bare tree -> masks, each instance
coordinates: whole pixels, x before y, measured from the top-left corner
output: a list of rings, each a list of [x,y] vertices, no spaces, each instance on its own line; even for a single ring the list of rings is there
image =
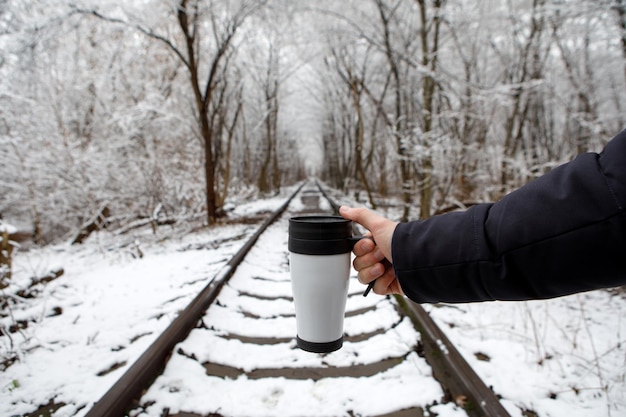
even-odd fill
[[[231,167],[232,163],[233,146],[236,144],[236,139],[238,128],[241,122],[244,104],[243,95],[244,84],[240,82],[237,89],[231,92],[228,83],[223,83],[219,95],[218,105],[216,109],[215,116],[217,120],[212,123],[214,130],[215,139],[214,144],[215,149],[214,154],[214,159],[217,171],[220,173],[220,180],[216,182],[216,205],[219,209],[224,205],[229,193],[230,182],[232,175]],[[236,77],[240,76],[238,70],[235,74]]]
[[[339,51],[333,47],[331,51],[336,72],[344,83],[350,97],[352,105],[352,111],[354,111],[356,116],[354,123],[354,147],[352,151],[354,158],[354,168],[356,176],[368,195],[368,199],[373,209],[377,206],[370,187],[368,177],[365,172],[363,159],[363,154],[365,135],[365,117],[362,101],[365,79],[368,66],[368,61],[370,60],[369,47],[366,47],[360,63],[356,62],[356,50],[351,53],[346,50]]]
[[[621,32],[620,37],[620,41],[622,49],[622,55],[626,61],[626,0],[614,0],[613,8],[616,12],[618,19],[618,26]],[[624,63],[624,73],[626,79],[626,63]]]
[[[428,71],[422,80],[423,110],[422,133],[428,140],[433,128],[433,119],[436,112],[434,101],[438,86],[433,76],[438,72],[440,32],[442,20],[441,12],[447,1],[443,0],[433,0],[431,11],[427,7],[426,0],[416,0],[420,11],[421,25],[419,34],[421,41],[422,66]],[[432,160],[429,156],[425,156],[421,164],[421,172],[419,173],[420,187],[420,218],[430,217],[432,200]],[[428,14],[432,12],[432,17]]]
[[[401,73],[400,66],[402,62],[400,56],[396,53],[396,48],[391,38],[391,24],[395,14],[402,3],[398,0],[395,4],[389,8],[383,0],[375,0],[382,28],[382,38],[383,46],[393,84],[394,106],[392,125],[390,126],[396,138],[396,150],[399,162],[402,193],[402,199],[404,204],[402,218],[404,221],[408,220],[409,212],[412,200],[412,175],[411,170],[409,145],[406,139],[409,134],[407,128],[408,123],[407,116],[404,112],[405,107],[403,102],[405,95],[404,89],[407,85],[401,77]]]
[[[494,199],[580,151],[599,148],[610,133],[622,128],[626,74],[625,8],[623,0],[522,1],[449,3],[444,0],[384,0],[306,3],[286,0],[170,0],[94,2],[90,0],[47,2],[27,0],[5,3],[1,15],[3,55],[0,59],[0,182],[0,210],[11,223],[30,224],[41,242],[65,236],[106,205],[118,224],[159,214],[206,219],[213,224],[236,187],[275,191],[285,182],[295,181],[305,175],[294,131],[307,140],[306,149],[324,148],[323,175],[335,187],[366,194],[372,206],[397,198],[405,221],[419,208],[420,218],[461,201]],[[308,70],[291,78],[300,66]],[[308,168],[319,160],[307,159]]]
[[[280,69],[278,53],[274,50],[274,46],[270,45],[265,70],[261,79],[256,81],[260,84],[262,90],[263,104],[264,105],[262,118],[264,127],[264,136],[261,159],[261,167],[258,179],[258,186],[260,191],[265,193],[271,190],[277,190],[280,186],[280,175],[278,167],[278,157],[277,140],[279,108],[279,85],[280,87],[279,74]]]
[[[350,105],[345,98],[345,94],[342,94],[343,89],[329,83],[334,88],[329,88],[324,91],[324,102],[330,111],[327,111],[323,124],[324,129],[322,135],[322,146],[324,155],[323,159],[322,178],[329,182],[332,186],[340,189],[344,189],[346,185],[346,180],[349,176],[349,167],[351,166],[352,154],[350,143],[350,131],[352,126],[349,109]],[[326,60],[328,66],[330,60]]]
[[[220,18],[210,10],[201,11],[200,1],[195,1],[190,5],[187,0],[181,0],[177,12],[178,22],[184,37],[186,53],[181,52],[172,42],[164,40],[182,60],[189,72],[191,87],[194,93],[197,117],[200,129],[200,133],[204,143],[204,169],[206,185],[206,191],[207,219],[209,224],[215,223],[218,212],[216,193],[215,166],[213,151],[215,131],[213,127],[214,113],[217,107],[214,102],[216,90],[220,82],[220,70],[224,71],[228,58],[228,54],[236,34],[248,18],[263,5],[266,1],[243,1],[239,7],[224,22],[220,22]],[[207,57],[199,47],[201,32],[204,22],[201,18],[205,12],[211,13],[210,20],[213,28],[214,46],[214,52]],[[203,82],[201,79],[200,66],[203,59],[207,60],[209,70]]]
[[[523,35],[522,29],[511,14],[511,21],[512,35],[514,39],[525,38],[524,42],[518,45],[511,53],[518,54],[513,61],[506,60],[502,62],[506,69],[504,82],[511,84],[511,92],[513,104],[507,116],[504,143],[504,155],[502,160],[501,175],[502,193],[506,192],[512,178],[513,161],[516,155],[524,145],[525,131],[527,124],[532,123],[530,113],[534,105],[541,103],[538,96],[537,83],[543,78],[543,66],[548,48],[544,44],[543,39],[546,27],[545,17],[543,13],[545,0],[534,0],[532,6],[531,24],[527,36]],[[498,55],[503,58],[510,54],[499,49]]]
[[[231,11],[229,1],[221,5],[217,1],[207,5],[199,0],[180,0],[175,11],[177,22],[182,35],[183,44],[179,46],[175,40],[159,33],[155,29],[136,24],[135,28],[149,37],[165,44],[180,60],[188,71],[190,86],[194,96],[195,118],[204,151],[204,165],[205,191],[208,225],[214,224],[218,216],[218,202],[216,174],[215,143],[215,123],[221,110],[219,103],[220,98],[218,93],[220,86],[225,80],[236,36],[248,18],[266,4],[268,0],[242,0]],[[88,13],[112,22],[127,23],[119,19],[105,16],[94,10],[77,10],[83,13]],[[211,34],[202,32],[206,28],[212,30]]]

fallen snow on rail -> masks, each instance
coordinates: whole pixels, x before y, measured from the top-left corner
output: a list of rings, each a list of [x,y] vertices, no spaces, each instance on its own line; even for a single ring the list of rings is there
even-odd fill
[[[203,318],[204,326],[193,330],[185,341],[180,343],[163,373],[142,398],[141,404],[145,406],[139,417],[160,417],[164,408],[173,414],[188,413],[200,415],[265,416],[382,415],[404,409],[420,407],[424,409],[444,397],[443,391],[432,375],[432,371],[424,359],[415,352],[419,336],[409,318],[400,318],[392,299],[362,296],[363,288],[352,274],[344,329],[347,335],[374,334],[364,340],[352,341],[347,338],[340,350],[324,355],[314,354],[297,349],[295,345],[296,324],[287,259],[287,219],[280,219],[263,234]],[[227,367],[231,375],[225,378],[210,376],[205,364]],[[278,339],[279,342],[254,344],[239,340],[240,336]],[[301,369],[311,369],[310,374],[320,377],[306,379],[294,376]],[[443,412],[458,413],[453,404],[436,407]],[[327,369],[335,369],[340,376],[323,376]],[[378,394],[393,392],[393,401]],[[270,374],[261,379],[254,375],[264,372]]]

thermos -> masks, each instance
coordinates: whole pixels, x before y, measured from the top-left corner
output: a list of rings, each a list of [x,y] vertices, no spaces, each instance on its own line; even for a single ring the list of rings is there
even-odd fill
[[[288,246],[290,253],[290,273],[296,316],[297,334],[296,341],[299,348],[309,352],[326,353],[340,349],[343,344],[343,323],[349,283],[350,267],[350,253],[354,245],[361,237],[352,237],[352,222],[337,216],[300,216],[289,219],[289,235]]]

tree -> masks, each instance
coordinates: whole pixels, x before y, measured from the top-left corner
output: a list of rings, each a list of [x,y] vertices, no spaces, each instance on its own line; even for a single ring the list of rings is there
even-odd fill
[[[348,51],[346,47],[339,51],[333,48],[331,52],[336,71],[341,80],[345,83],[345,87],[348,92],[356,118],[354,122],[354,136],[352,153],[354,156],[354,168],[356,176],[367,194],[370,205],[375,209],[377,205],[373,197],[368,178],[365,172],[363,157],[363,153],[365,138],[365,116],[362,102],[362,98],[368,65],[370,60],[369,47],[361,48],[356,44],[353,51]],[[363,48],[365,51],[358,51]],[[363,62],[356,62],[357,59]]]
[[[194,99],[195,117],[204,152],[204,161],[205,193],[208,225],[214,224],[218,216],[218,202],[216,170],[217,162],[215,153],[216,139],[216,122],[221,111],[219,89],[222,84],[226,82],[229,65],[235,49],[233,45],[237,34],[252,15],[266,4],[267,0],[243,0],[237,3],[232,11],[230,2],[211,2],[207,4],[198,0],[180,0],[174,11],[182,37],[182,45],[177,44],[176,40],[161,34],[155,29],[138,24],[133,26],[145,35],[166,45],[184,65],[188,72],[189,80]],[[126,23],[119,19],[105,16],[94,10],[79,10],[80,12],[92,14],[102,19],[113,22]],[[203,30],[208,27],[212,32],[211,36],[205,35]]]
[[[261,119],[264,125],[262,144],[259,148],[260,164],[260,172],[258,178],[258,189],[265,194],[271,190],[278,190],[280,186],[280,177],[278,155],[278,128],[280,76],[280,41],[275,38],[276,42],[267,42],[266,61],[258,72],[251,74],[262,93],[260,108],[262,112]]]
[[[433,119],[436,113],[434,102],[438,87],[434,77],[438,70],[440,33],[442,18],[442,10],[445,4],[445,0],[434,0],[432,6],[432,20],[425,0],[416,0],[419,7],[421,22],[420,32],[422,60],[421,64],[427,72],[423,78],[422,85],[423,109],[422,133],[427,141],[433,129]],[[420,185],[420,218],[424,219],[430,217],[432,200],[432,160],[429,156],[425,156],[422,161],[419,175]]]
[[[403,221],[408,220],[409,212],[412,200],[412,174],[411,169],[409,143],[406,138],[409,134],[408,129],[408,119],[405,113],[406,108],[404,104],[404,98],[406,94],[403,90],[408,85],[401,77],[400,65],[403,61],[396,51],[396,47],[391,37],[391,26],[392,20],[398,20],[397,14],[401,2],[397,1],[394,6],[388,7],[383,0],[375,0],[381,24],[382,38],[382,46],[389,68],[390,78],[393,82],[394,105],[393,118],[389,127],[391,128],[396,140],[396,150],[400,168],[400,175],[402,187],[402,199],[404,204],[402,218]],[[421,185],[427,185],[425,181]]]
[[[616,12],[618,20],[617,22],[620,30],[620,39],[622,54],[625,60],[626,60],[626,0],[614,0],[613,8]],[[626,79],[626,61],[624,65],[624,73]]]
[[[41,243],[72,234],[103,207],[110,207],[109,225],[121,226],[159,214],[184,219],[205,217],[210,224],[225,212],[220,209],[236,190],[276,191],[282,184],[300,179],[319,162],[330,185],[365,193],[371,205],[396,204],[402,207],[400,218],[427,217],[431,211],[497,197],[583,150],[598,150],[607,136],[623,127],[626,83],[624,5],[621,0],[446,2],[442,0],[393,0],[304,2],[284,0],[155,0],[44,2],[25,0],[5,3],[0,11],[0,165],[0,212],[13,224],[27,224]],[[311,155],[318,146],[326,158]]]
[[[264,1],[243,1],[233,13],[220,22],[216,10],[202,10],[198,0],[189,5],[187,0],[181,0],[178,9],[177,15],[180,28],[183,34],[186,51],[186,55],[179,50],[173,43],[166,41],[167,45],[171,47],[183,62],[188,70],[191,84],[195,99],[196,110],[200,131],[204,146],[204,169],[206,185],[206,199],[208,223],[212,224],[216,222],[218,208],[216,194],[215,163],[213,151],[214,141],[214,129],[215,113],[218,107],[214,101],[217,87],[221,81],[220,77],[227,67],[230,49],[236,35],[246,20],[266,2]],[[207,58],[198,46],[201,41],[201,29],[204,23],[200,17],[210,12],[215,44],[213,54]],[[201,81],[200,65],[203,58],[207,59],[209,69],[204,82]]]

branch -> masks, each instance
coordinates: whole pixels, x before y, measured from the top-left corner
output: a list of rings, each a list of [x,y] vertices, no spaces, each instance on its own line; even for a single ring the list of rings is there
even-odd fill
[[[225,34],[220,37],[217,30],[218,25],[214,15],[213,18],[213,26],[216,43],[218,49],[211,65],[204,92],[203,98],[205,102],[205,106],[210,102],[215,79],[220,62],[228,50],[233,39],[239,29],[249,17],[262,7],[267,4],[268,0],[253,0],[245,2],[240,9],[226,25]]]
[[[176,56],[178,56],[183,63],[188,68],[190,68],[190,64],[187,57],[186,58],[172,41],[159,34],[153,32],[150,28],[146,28],[138,24],[133,24],[121,19],[112,17],[106,16],[95,10],[82,9],[78,8],[74,8],[74,13],[93,16],[101,20],[112,23],[117,23],[134,29],[153,39],[157,40],[163,43],[173,51]]]

